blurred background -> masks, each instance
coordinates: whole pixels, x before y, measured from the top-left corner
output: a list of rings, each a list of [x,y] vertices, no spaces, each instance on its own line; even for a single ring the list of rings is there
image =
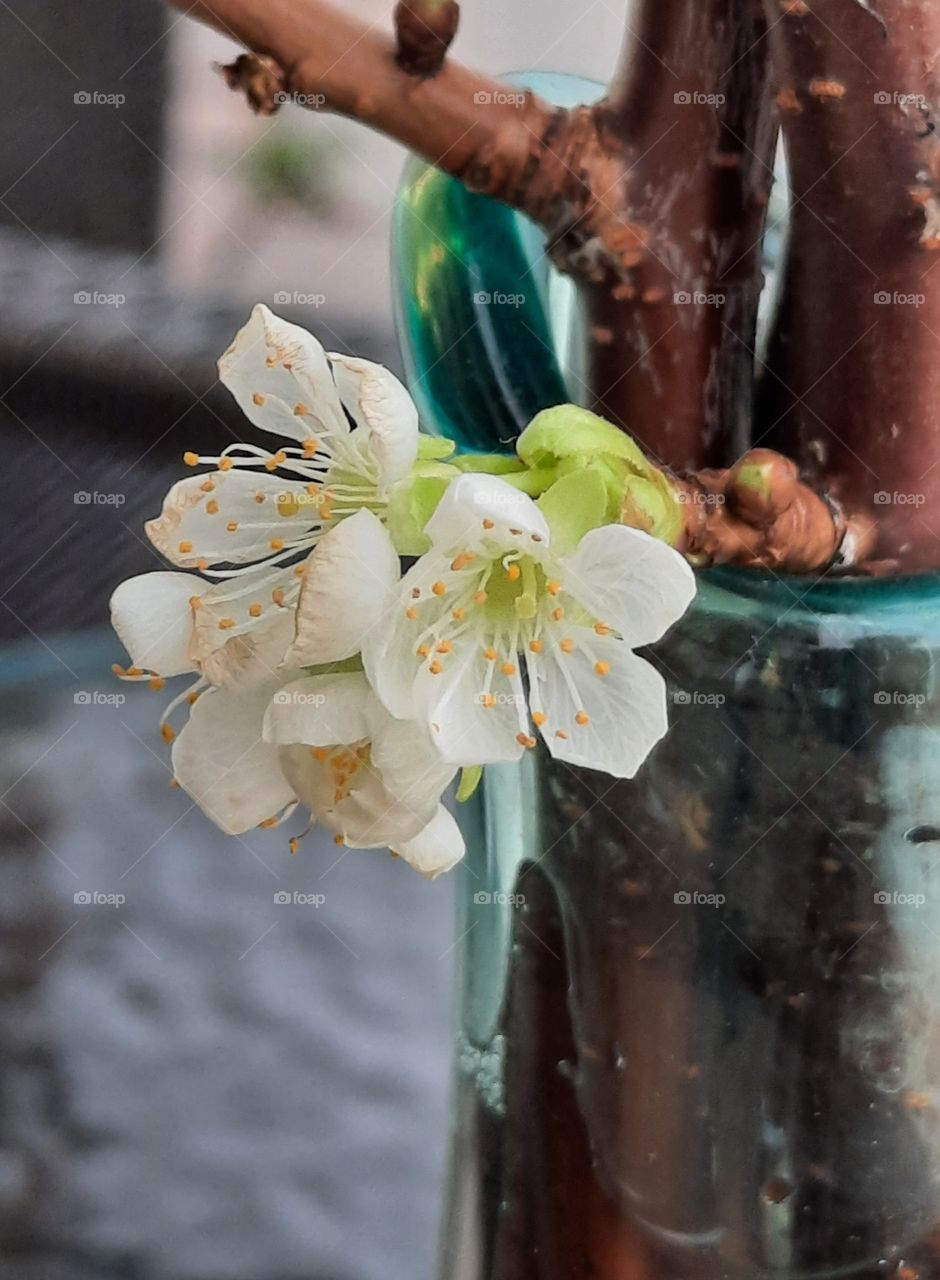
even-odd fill
[[[174,789],[157,725],[165,695],[114,681],[109,665],[126,658],[107,626],[107,596],[121,578],[161,567],[141,530],[180,471],[183,449],[217,452],[241,426],[214,366],[256,300],[310,327],[326,345],[399,366],[391,319],[388,232],[402,150],[346,121],[294,108],[257,120],[211,68],[238,50],[154,0],[0,0],[0,290],[0,416],[5,444],[0,497],[0,1210],[0,1280],[431,1280],[447,1125],[454,877],[429,885],[384,855],[345,853],[313,837],[293,859],[277,831],[225,839]],[[614,0],[587,0],[574,12],[561,0],[466,0],[456,56],[495,73],[522,67],[607,78],[624,21]],[[349,3],[370,22],[390,25],[392,1]],[[275,901],[294,890],[323,899],[319,907]]]

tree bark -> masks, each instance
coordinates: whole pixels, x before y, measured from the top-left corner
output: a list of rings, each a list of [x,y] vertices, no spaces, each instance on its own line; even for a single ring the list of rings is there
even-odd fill
[[[877,513],[880,535],[875,555],[913,570],[937,565],[940,531],[940,374],[940,146],[936,132],[936,110],[940,95],[940,6],[928,0],[879,0],[871,5],[857,0],[766,0],[776,87],[793,183],[793,219],[786,305],[766,380],[760,439],[797,457],[811,475],[822,476],[838,499]]]

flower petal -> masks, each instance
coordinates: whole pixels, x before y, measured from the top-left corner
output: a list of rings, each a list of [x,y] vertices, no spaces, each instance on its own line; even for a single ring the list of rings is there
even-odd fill
[[[549,526],[535,501],[498,476],[465,472],[451,483],[424,530],[434,546],[444,549],[480,546],[485,541],[491,552],[521,550],[532,556],[547,548],[550,536]]]
[[[438,805],[435,816],[415,837],[394,847],[394,851],[413,868],[427,878],[433,880],[439,875],[450,870],[461,861],[465,854],[465,843],[459,828],[453,817],[443,805]]]
[[[338,391],[344,405],[360,429],[368,432],[371,451],[379,463],[385,488],[408,475],[418,455],[418,412],[404,385],[388,370],[381,365],[363,359],[329,352]]]
[[[203,675],[211,684],[226,687],[254,688],[271,682],[280,672],[284,654],[293,634],[293,621],[288,609],[278,609],[264,624],[242,634],[236,634],[202,658],[200,668]]]
[[[374,697],[363,674],[358,672],[304,677],[287,684],[275,692],[265,712],[263,732],[266,741],[283,746],[298,744],[319,747],[359,743],[370,738],[370,722],[367,714]]]
[[[443,792],[454,778],[456,768],[442,760],[424,724],[414,721],[397,719],[389,715],[374,696],[369,711],[372,763],[381,773],[386,787],[402,804],[430,819]]]
[[[172,756],[174,774],[180,785],[220,829],[229,834],[239,834],[272,817],[295,799],[294,791],[281,771],[278,749],[262,740],[262,718],[275,686],[269,684],[253,691],[212,689],[202,694],[191,710],[189,721],[174,742]]]
[[[249,563],[271,557],[279,541],[281,548],[308,543],[314,531],[321,527],[319,489],[310,492],[305,484],[258,471],[235,470],[190,476],[174,484],[164,499],[161,515],[147,522],[144,529],[154,546],[171,562],[185,568],[224,563]]]
[[[190,601],[207,584],[196,575],[172,572],[153,572],[131,578],[121,583],[112,594],[110,604],[112,625],[129,654],[135,667],[167,677],[197,670],[190,653],[194,621],[194,612]]]
[[[526,659],[531,682],[538,681],[538,693],[531,699],[544,707],[546,719],[540,731],[553,757],[600,771],[618,778],[632,778],[657,742],[663,737],[668,728],[665,681],[650,664],[633,653],[627,643],[613,636],[598,638],[590,631],[591,641],[582,640],[570,654],[553,650],[536,662],[530,654]],[[598,675],[597,663],[601,663],[604,675]]]
[[[564,589],[597,619],[613,627],[632,648],[655,642],[684,614],[696,592],[695,575],[685,559],[667,544],[638,530],[620,525],[608,525],[586,534],[573,554],[562,561]]]
[[[395,591],[401,574],[398,556],[385,527],[369,510],[363,509],[341,522],[324,536],[306,562],[297,606],[295,640],[284,659],[288,667],[313,666],[345,659],[360,651],[370,632],[388,624],[396,599]]]
[[[219,362],[220,379],[232,394],[247,417],[255,426],[283,437],[301,441],[323,432],[345,436],[348,426],[322,345],[307,331],[276,316],[260,303]]]
[[[517,739],[521,725],[527,723],[524,696],[520,685],[501,676],[498,692],[493,691],[494,674],[474,633],[455,646],[439,675],[431,674],[427,664],[422,664],[415,682],[415,702],[424,709],[424,718],[430,730],[432,742],[445,762],[453,767],[517,761],[525,748]]]

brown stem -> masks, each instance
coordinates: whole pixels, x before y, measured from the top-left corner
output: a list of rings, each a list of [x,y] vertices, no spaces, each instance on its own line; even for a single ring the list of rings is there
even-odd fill
[[[749,0],[643,0],[631,21],[618,74],[596,116],[606,151],[623,157],[603,198],[623,248],[619,278],[608,270],[587,271],[582,291],[593,328],[589,380],[599,411],[625,425],[653,455],[672,467],[727,464],[750,443],[753,373],[751,356],[760,284],[760,237],[767,201],[774,134],[770,107],[763,19]]]
[[[876,554],[912,570],[937,565],[940,556],[940,467],[934,466],[940,443],[940,291],[937,287],[940,241],[940,143],[936,131],[936,109],[940,96],[940,6],[932,0],[782,0],[764,0],[770,24],[776,87],[791,169],[794,200],[786,306],[766,383],[765,438],[822,476],[840,500],[876,512],[880,533]]]

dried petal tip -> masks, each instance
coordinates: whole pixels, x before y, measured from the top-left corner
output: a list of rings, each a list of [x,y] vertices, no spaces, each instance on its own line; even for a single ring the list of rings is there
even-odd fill
[[[282,79],[280,71],[273,62],[261,58],[254,54],[241,54],[233,63],[217,66],[230,89],[243,92],[250,107],[257,115],[271,116],[284,101],[285,96],[282,92]]]

